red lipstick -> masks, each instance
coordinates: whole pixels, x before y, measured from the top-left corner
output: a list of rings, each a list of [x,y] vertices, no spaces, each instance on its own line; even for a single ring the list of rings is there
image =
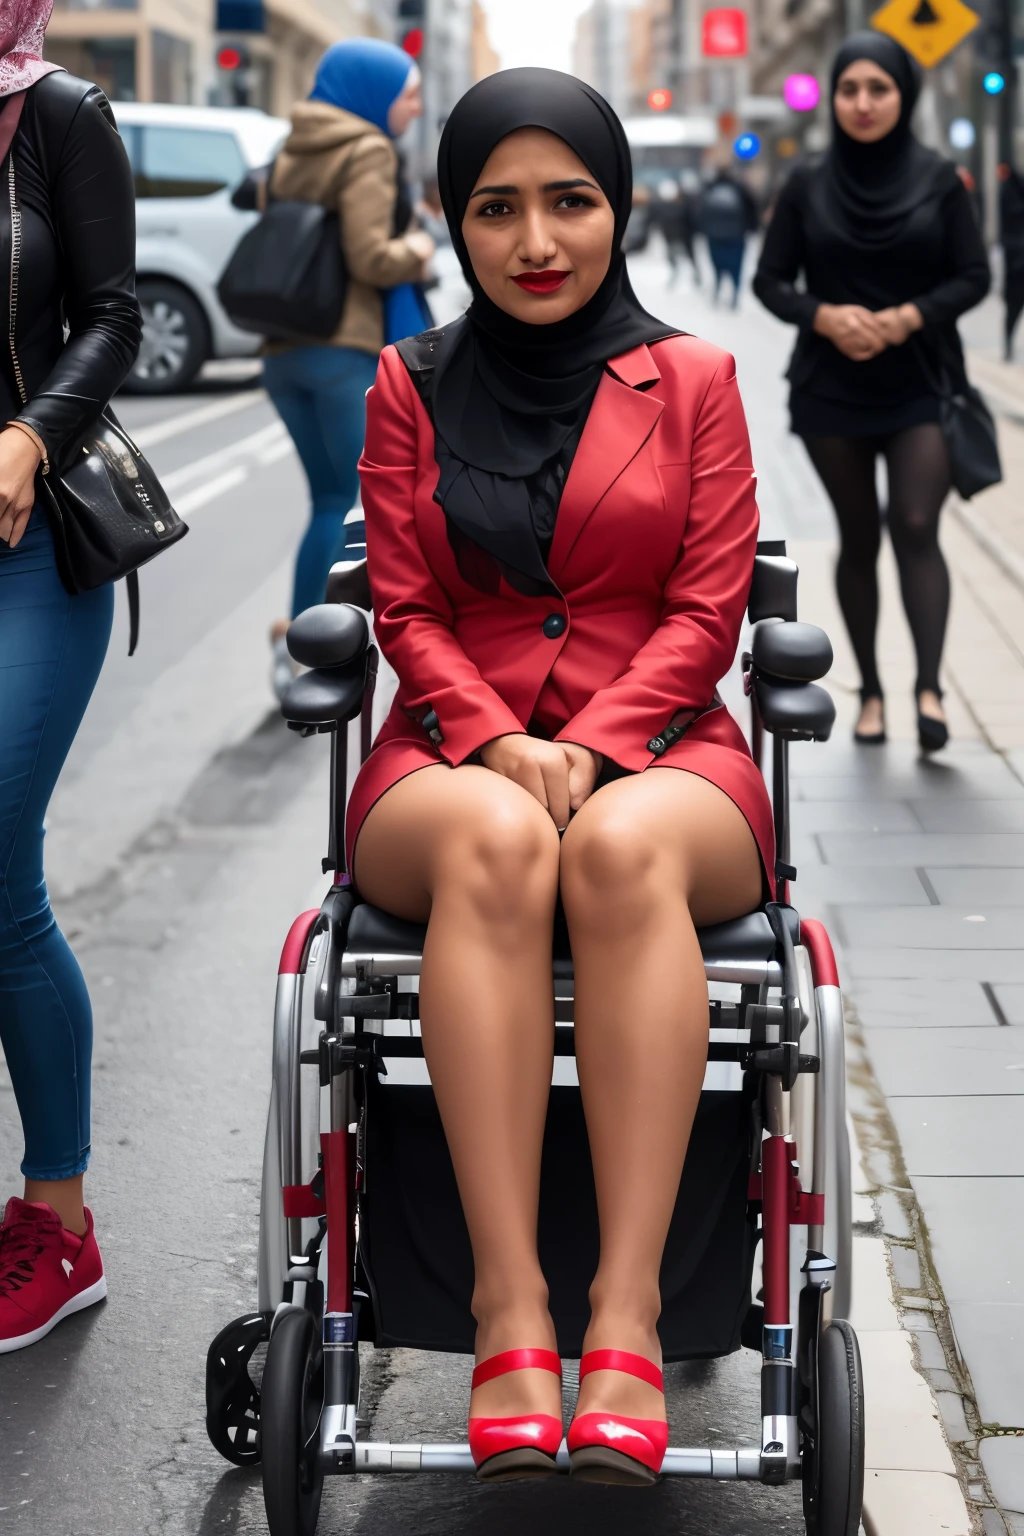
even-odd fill
[[[523,289],[529,292],[537,294],[550,294],[561,288],[570,275],[568,271],[552,269],[531,272],[526,272],[513,278],[514,282]]]

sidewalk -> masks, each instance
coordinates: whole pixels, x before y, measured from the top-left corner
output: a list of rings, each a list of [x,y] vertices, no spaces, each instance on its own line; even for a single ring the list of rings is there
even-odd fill
[[[891,553],[883,554],[880,647],[890,740],[883,749],[854,748],[850,736],[857,709],[856,670],[834,599],[832,515],[799,442],[788,434],[783,373],[793,337],[745,293],[739,313],[713,310],[693,291],[667,295],[657,253],[633,267],[641,300],[656,312],[733,350],[751,427],[764,535],[785,537],[801,568],[801,616],[827,629],[837,658],[827,683],[839,710],[832,742],[793,751],[795,900],[803,911],[823,917],[835,941],[847,1005],[851,1107],[861,1151],[854,1320],[860,1332],[867,1380],[868,1466],[865,1525],[868,1536],[967,1531],[1024,1536],[1024,950],[1024,593],[1005,549],[1019,556],[1024,579],[1024,373],[982,354],[971,360],[974,377],[1021,420],[1000,419],[1007,483],[944,517],[943,546],[953,574],[954,598],[944,677],[953,743],[938,759],[923,762],[917,753],[911,693],[914,669]],[[911,1359],[936,1397],[915,1395]],[[934,1430],[938,1412],[953,1459]],[[879,1281],[887,1267],[892,1292]]]

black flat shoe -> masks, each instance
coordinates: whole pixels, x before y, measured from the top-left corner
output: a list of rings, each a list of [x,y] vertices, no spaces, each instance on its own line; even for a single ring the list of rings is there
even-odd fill
[[[945,747],[949,738],[948,725],[944,722],[918,712],[917,721],[919,744],[923,753],[934,753]]]

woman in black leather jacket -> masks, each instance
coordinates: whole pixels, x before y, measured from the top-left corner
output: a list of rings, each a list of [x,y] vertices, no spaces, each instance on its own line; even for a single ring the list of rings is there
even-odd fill
[[[0,1231],[0,1354],[33,1343],[65,1316],[100,1299],[107,1289],[90,1213],[83,1207],[82,1180],[88,1159],[91,1011],[84,979],[50,911],[42,869],[43,825],[47,804],[99,674],[110,634],[114,596],[109,586],[71,597],[58,579],[50,530],[35,496],[35,476],[60,462],[123,381],[137,354],[142,324],[135,294],[134,194],[131,172],[107,102],[98,88],[45,64],[39,56],[50,0],[0,0],[0,94],[7,97],[0,123],[24,91],[21,117],[10,154],[0,166],[0,327],[9,328],[11,161],[23,228],[15,344],[28,402],[22,407],[10,349],[0,358],[0,849],[0,1037],[25,1131],[25,1199],[9,1199]]]

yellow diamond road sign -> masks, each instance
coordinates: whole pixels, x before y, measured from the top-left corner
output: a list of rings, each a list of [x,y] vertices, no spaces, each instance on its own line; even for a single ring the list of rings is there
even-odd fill
[[[979,22],[979,15],[959,0],[890,0],[871,17],[871,25],[892,37],[901,44],[926,68],[935,65],[965,38]]]

